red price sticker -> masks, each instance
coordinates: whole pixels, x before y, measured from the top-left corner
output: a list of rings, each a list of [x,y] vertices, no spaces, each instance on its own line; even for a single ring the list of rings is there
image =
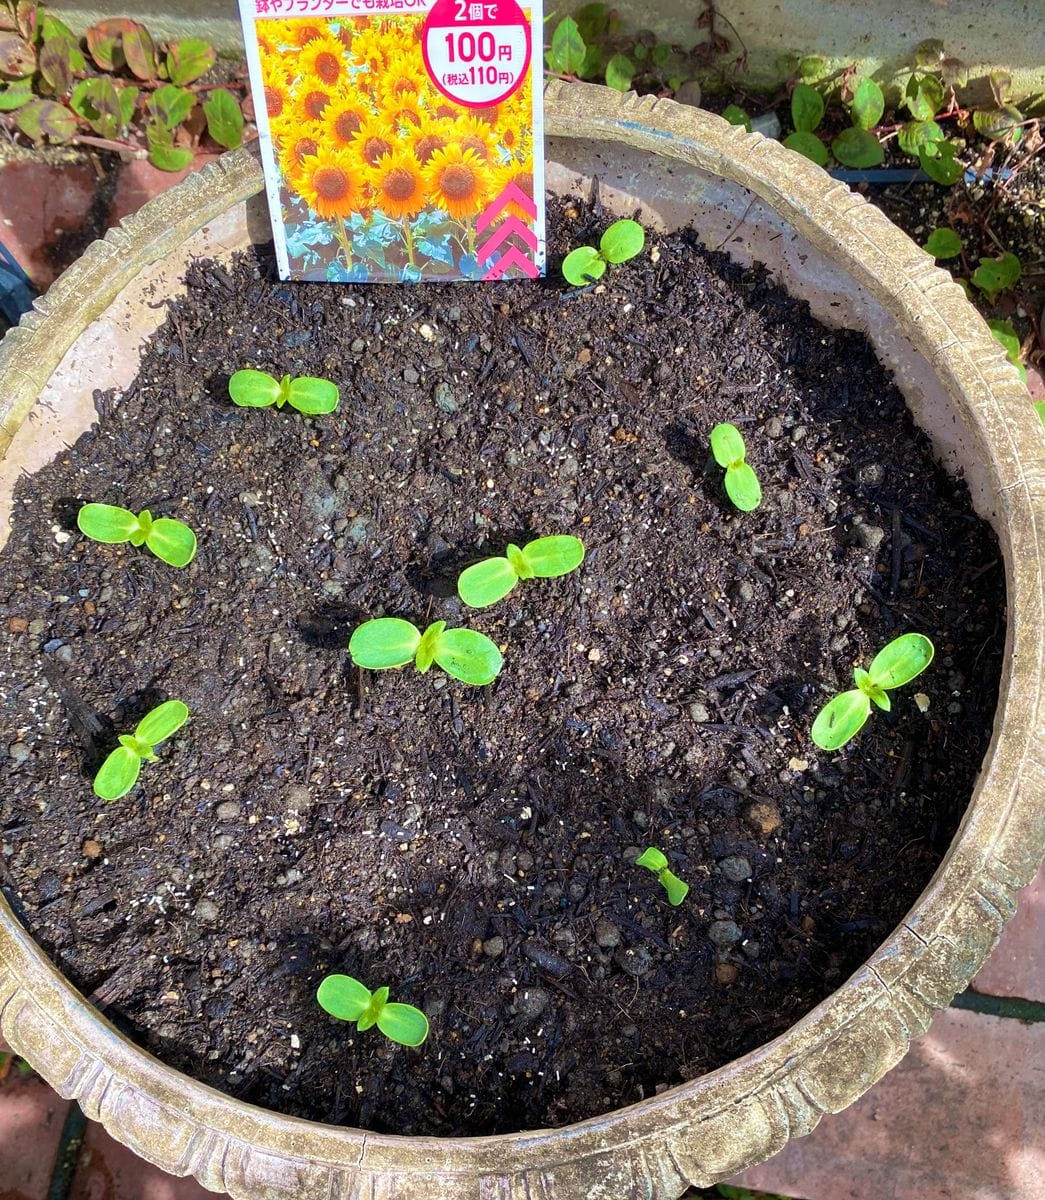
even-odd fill
[[[478,108],[498,104],[520,89],[530,65],[532,46],[530,22],[516,0],[437,0],[425,23],[422,41],[423,58],[428,75],[440,92],[457,104]]]

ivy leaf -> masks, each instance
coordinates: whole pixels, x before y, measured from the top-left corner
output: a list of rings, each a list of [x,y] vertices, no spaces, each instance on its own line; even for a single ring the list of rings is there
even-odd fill
[[[961,238],[951,228],[941,227],[933,230],[923,248],[936,259],[944,259],[956,257],[961,253],[963,246]]]
[[[857,169],[874,167],[884,162],[884,149],[876,137],[867,129],[854,126],[842,131],[832,142],[832,152],[837,160],[846,166]]]
[[[585,43],[580,34],[576,21],[568,17],[559,22],[552,37],[551,48],[549,54],[549,65],[553,71],[563,74],[578,75],[582,69],[586,51]]]
[[[154,43],[146,28],[136,22],[129,21],[130,28],[125,29],[122,36],[122,49],[128,66],[134,75],[145,81],[153,81],[156,77],[156,55]]]
[[[229,91],[223,88],[213,90],[203,106],[208,132],[212,139],[227,149],[236,149],[241,145],[243,138],[244,119],[238,103]]]
[[[871,130],[881,121],[885,104],[882,90],[874,80],[865,78],[857,85],[851,106],[851,112],[855,126],[863,130]]]
[[[993,303],[1000,292],[1012,287],[1020,279],[1022,271],[1019,259],[1012,252],[1006,252],[997,258],[983,260],[971,276],[971,281],[986,297],[989,302]]]
[[[972,115],[975,129],[983,136],[991,140],[1006,138],[1013,145],[1018,144],[1024,132],[1018,125],[1023,119],[1023,114],[1012,105],[1005,108],[988,110],[975,110]]]
[[[964,172],[964,166],[956,159],[956,148],[953,143],[946,141],[932,143],[920,150],[918,155],[921,168],[932,180],[944,186],[951,186],[961,178]]]
[[[944,95],[944,87],[934,75],[912,75],[908,81],[905,91],[905,104],[912,117],[917,121],[930,122],[943,107]]]
[[[900,147],[904,152],[916,157],[922,149],[930,144],[945,141],[944,130],[933,120],[928,121],[914,121],[904,124],[898,132],[897,140]]]
[[[791,108],[793,124],[796,132],[811,132],[817,128],[824,114],[824,100],[818,91],[807,84],[799,83],[794,86],[791,99]]]
[[[0,36],[0,73],[18,79],[31,75],[36,70],[36,54],[31,45],[16,34],[3,32]]]
[[[62,104],[48,100],[34,100],[19,109],[16,121],[18,128],[35,142],[40,142],[45,138],[54,142],[64,142],[74,135],[78,127],[78,122],[74,114]]]
[[[612,57],[607,64],[605,78],[608,86],[622,92],[628,91],[636,71],[635,65],[625,55],[617,54]]]
[[[783,145],[809,159],[821,167],[826,166],[828,159],[828,152],[822,141],[813,132],[797,131],[788,135],[784,140]]]
[[[203,39],[191,38],[168,43],[166,63],[168,77],[173,84],[182,85],[190,83],[199,78],[215,64],[216,54],[215,48]]]

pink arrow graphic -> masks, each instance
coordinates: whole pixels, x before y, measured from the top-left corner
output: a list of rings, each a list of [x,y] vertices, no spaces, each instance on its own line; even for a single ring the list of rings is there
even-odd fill
[[[487,242],[477,250],[477,257],[479,262],[483,262],[508,238],[514,234],[536,253],[537,247],[537,239],[536,235],[529,226],[516,217],[512,216],[505,220]]]
[[[511,246],[495,265],[483,276],[483,280],[491,280],[501,278],[511,266],[518,266],[530,279],[535,279],[538,274],[537,266],[515,246]]]
[[[521,188],[514,182],[510,182],[502,191],[483,211],[480,215],[477,222],[477,233],[482,233],[485,228],[493,222],[510,203],[515,203],[535,221],[537,213],[535,202],[523,192]]]

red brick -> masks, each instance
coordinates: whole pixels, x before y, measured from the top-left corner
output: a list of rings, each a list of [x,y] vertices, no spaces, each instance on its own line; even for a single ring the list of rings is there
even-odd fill
[[[982,994],[1021,998],[1045,1002],[1045,866],[1034,881],[1019,894],[1017,913],[1005,927],[998,946],[973,981],[973,988]],[[1041,1192],[1045,1195],[1045,1181]]]
[[[12,1197],[16,1200],[46,1200],[59,1141],[69,1102],[61,1099],[37,1077],[22,1078],[15,1067],[0,1085],[0,1197]]]
[[[152,165],[145,159],[134,160],[123,165],[117,184],[110,216],[110,225],[115,224],[124,217],[135,212],[149,200],[165,191],[194,171],[215,160],[219,155],[211,153],[198,153],[190,166],[181,171],[174,172],[162,171]]]
[[[63,268],[61,264],[55,266],[49,261],[48,250],[62,232],[79,229],[88,213],[98,182],[93,170],[81,165],[51,165],[40,162],[19,160],[0,165],[0,239],[40,290],[45,289]]]
[[[100,1124],[91,1122],[88,1126],[68,1200],[214,1200],[214,1193],[205,1189],[193,1179],[172,1176],[146,1162],[109,1136]]]
[[[839,1115],[825,1116],[811,1135],[794,1141],[770,1161],[744,1173],[732,1182],[811,1200],[1040,1200],[1045,1192],[1045,1024],[1029,1025],[1013,1019],[989,1017],[951,1008],[940,1014],[927,1034],[914,1042],[909,1055],[862,1099]]]

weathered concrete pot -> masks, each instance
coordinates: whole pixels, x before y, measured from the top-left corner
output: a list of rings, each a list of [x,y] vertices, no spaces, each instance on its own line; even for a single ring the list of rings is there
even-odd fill
[[[710,244],[769,262],[792,291],[809,295],[819,316],[868,330],[948,466],[966,473],[978,510],[995,526],[1005,558],[1008,611],[1007,658],[995,731],[968,813],[946,859],[910,914],[866,965],[787,1033],[727,1067],[637,1105],[560,1130],[476,1139],[398,1138],[292,1120],[233,1101],[165,1067],[123,1038],[63,979],[0,902],[0,1008],[4,1036],[48,1081],[146,1159],[236,1197],[361,1200],[623,1200],[676,1197],[690,1184],[709,1185],[757,1162],[855,1100],[902,1057],[909,1043],[971,978],[1014,908],[1016,890],[1031,879],[1045,848],[1045,730],[1042,568],[1045,561],[1045,438],[1015,373],[958,287],[877,211],[802,158],[699,111],[586,86],[552,85],[546,98],[552,181],[567,187],[574,171],[598,170],[608,204],[633,209],[642,196],[647,219],[692,220]],[[136,360],[132,327],[154,328],[160,315],[155,309],[188,253],[219,252],[244,243],[250,221],[264,237],[265,220],[255,198],[263,183],[254,157],[240,151],[158,199],[90,249],[0,347],[2,450],[41,395],[89,421],[91,388],[128,383]],[[8,461],[31,467],[76,433],[41,405],[8,453]]]

